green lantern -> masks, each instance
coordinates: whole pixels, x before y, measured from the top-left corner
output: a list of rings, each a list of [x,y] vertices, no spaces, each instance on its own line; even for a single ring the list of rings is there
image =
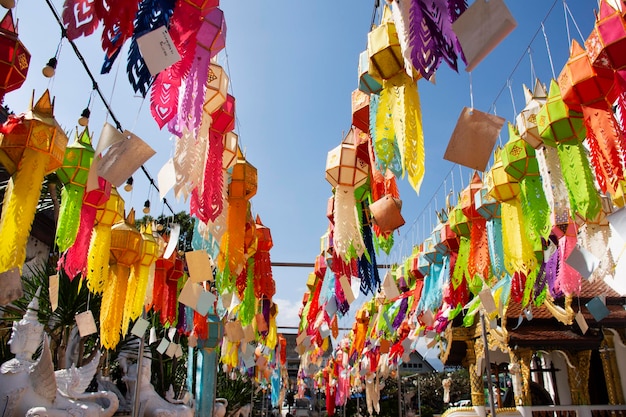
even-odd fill
[[[61,195],[61,203],[60,207],[59,220],[57,224],[56,241],[60,251],[62,252],[69,248],[74,242],[78,231],[80,220],[80,214],[89,171],[94,157],[95,152],[91,143],[91,137],[88,129],[86,126],[82,133],[76,132],[76,138],[74,142],[66,147],[63,163],[56,171],[57,176],[64,185]]]
[[[460,203],[452,209],[449,215],[450,228],[457,236],[462,237],[460,236],[468,237],[470,236],[471,228],[471,222],[464,212],[462,207]]]
[[[510,176],[519,181],[528,176],[539,176],[539,168],[534,148],[521,138],[516,131],[515,127],[509,122],[509,140],[504,147],[501,156],[504,169]]]
[[[583,120],[582,113],[571,111],[562,99],[559,86],[553,78],[550,84],[549,94],[546,103],[540,110],[537,116],[537,125],[540,136],[542,137],[545,145],[555,147],[560,143],[567,143],[580,140],[585,131]]]

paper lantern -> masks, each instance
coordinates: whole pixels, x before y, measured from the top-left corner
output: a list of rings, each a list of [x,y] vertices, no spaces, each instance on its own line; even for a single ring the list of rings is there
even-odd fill
[[[505,171],[501,158],[501,150],[497,149],[494,155],[494,163],[488,172],[485,181],[489,195],[500,202],[514,199],[518,195],[520,190],[518,181],[513,178]]]
[[[66,148],[63,164],[56,172],[58,178],[64,185],[62,191],[60,212],[57,224],[56,241],[60,252],[67,250],[74,242],[79,229],[80,217],[81,209],[89,172],[95,152],[91,144],[91,139],[87,126],[81,134],[76,133],[76,140]]]
[[[224,136],[224,150],[222,162],[224,171],[233,167],[237,160],[238,142],[238,135],[232,131],[228,131]]]
[[[402,201],[388,194],[368,206],[371,213],[373,222],[378,226],[383,235],[388,235],[406,223],[401,214]]]
[[[259,216],[257,215],[255,223],[256,251],[254,254],[254,281],[255,297],[258,299],[265,298],[270,299],[275,295],[276,289],[275,283],[272,275],[270,251],[273,246],[273,242],[270,229],[262,224]]]
[[[235,121],[235,98],[231,95],[227,95],[226,101],[222,104],[220,108],[211,114],[212,121],[210,129],[220,133],[224,134],[234,129]]]
[[[452,210],[449,214],[449,221],[451,230],[459,237],[469,237],[471,229],[471,221],[465,214],[459,202]]]
[[[124,308],[126,300],[128,283],[131,273],[130,269],[140,258],[142,239],[141,234],[134,225],[134,209],[131,210],[127,218],[114,224],[111,229],[110,262],[109,276],[104,287],[100,316],[100,333],[102,346],[112,350],[119,342],[123,326],[122,322],[124,318]]]
[[[588,106],[601,101],[605,101],[606,94],[611,88],[613,84],[613,71],[601,68],[592,67],[589,56],[579,43],[573,39],[571,49],[570,56],[558,78],[558,83],[563,101],[567,105],[570,110],[581,111],[581,106]]]
[[[399,73],[404,71],[404,62],[398,36],[395,25],[391,18],[391,13],[389,7],[385,5],[381,24],[368,33],[368,44],[367,48],[370,66],[368,71],[372,76],[381,78],[386,81]]]
[[[9,143],[16,144],[23,148],[21,153],[13,154],[11,160],[15,169],[6,192],[0,222],[0,236],[3,241],[0,251],[0,272],[5,272],[17,266],[20,270],[26,258],[26,245],[39,200],[41,188],[45,175],[61,166],[68,139],[54,118],[53,112],[54,108],[47,90],[33,107],[31,101],[31,110],[18,118],[10,132],[0,136],[0,149]]]
[[[228,93],[229,80],[225,70],[221,66],[214,63],[210,63],[207,86],[203,109],[206,113],[211,114],[220,108],[226,100]]]
[[[229,185],[229,192],[228,194],[229,198],[241,198],[250,199],[256,194],[258,181],[257,174],[257,169],[240,154],[240,155],[235,164],[231,176],[231,181]]]
[[[437,245],[436,249],[440,251],[443,254],[454,252],[458,251],[459,245],[459,237],[451,228],[449,219],[446,214],[446,219],[440,231],[440,244]]]
[[[539,168],[535,154],[535,150],[525,141],[518,136],[513,125],[509,122],[509,133],[510,139],[505,145],[501,153],[502,162],[505,172],[519,182],[526,176],[535,176],[539,175]]]
[[[0,103],[2,102],[6,93],[17,89],[22,86],[26,78],[29,67],[30,59],[30,53],[18,38],[17,31],[15,27],[12,12],[10,9],[0,23]]]
[[[346,136],[341,144],[329,152],[328,152],[326,164],[326,179],[334,188],[340,185],[352,187],[358,187],[367,181],[369,173],[369,166],[367,162],[358,156],[354,135],[356,130],[351,129]]]
[[[618,70],[626,68],[626,56],[624,53],[626,46],[626,21],[621,10],[616,9],[608,0],[601,0],[599,12],[593,30],[584,44],[593,67],[600,68]]]
[[[522,139],[529,143],[534,148],[540,147],[543,142],[538,130],[537,123],[537,116],[541,108],[545,105],[547,98],[547,93],[545,87],[538,79],[532,92],[525,86],[523,86],[526,105],[522,111],[516,116],[516,126]]]
[[[480,190],[476,192],[474,200],[476,208],[477,213],[487,220],[494,218],[500,217],[500,205],[498,201],[493,197],[489,194],[488,184],[484,183]]]
[[[545,145],[555,147],[559,143],[567,143],[573,141],[579,141],[584,134],[584,128],[582,114],[578,112],[571,111],[562,99],[559,86],[555,80],[551,80],[548,97],[546,103],[540,110],[537,116],[537,124],[539,133]]]
[[[183,0],[187,3],[194,7],[199,9],[200,10],[206,10],[206,9],[219,6],[219,0]]]
[[[359,74],[359,90],[366,94],[377,94],[381,91],[382,87],[382,81],[381,79],[370,74],[369,70],[370,64],[368,51],[366,50],[359,54],[358,76]]]
[[[370,128],[370,98],[369,94],[364,93],[358,89],[352,92],[352,125],[365,132],[368,132]]]
[[[471,221],[482,216],[476,211],[475,197],[476,193],[482,188],[482,181],[480,177],[475,170],[468,186],[461,191],[460,202],[460,206],[463,212],[467,217]]]
[[[223,11],[216,7],[208,12],[203,18],[203,21],[197,35],[197,47],[199,47],[210,51],[211,58],[219,52],[225,47],[226,31],[226,24]]]

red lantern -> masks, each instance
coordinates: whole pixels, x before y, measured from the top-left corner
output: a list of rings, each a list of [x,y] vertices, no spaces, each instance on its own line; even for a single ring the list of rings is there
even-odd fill
[[[30,58],[30,53],[18,38],[17,31],[15,27],[11,10],[10,9],[0,23],[0,102],[2,102],[6,93],[17,89],[23,84],[26,78],[29,66]]]
[[[606,0],[600,1],[600,10],[593,30],[585,43],[586,48],[592,65],[597,68],[608,68],[616,70],[626,68],[626,54],[623,53],[626,46],[626,21],[621,11],[616,9]]]

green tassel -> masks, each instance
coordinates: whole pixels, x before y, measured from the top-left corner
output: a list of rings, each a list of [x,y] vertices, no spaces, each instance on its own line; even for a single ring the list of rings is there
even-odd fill
[[[562,170],[562,174],[567,187],[572,215],[578,214],[586,219],[595,219],[600,212],[602,207],[600,198],[597,190],[594,184],[594,179],[589,162],[582,143],[578,142],[574,143],[559,144],[557,148]]]

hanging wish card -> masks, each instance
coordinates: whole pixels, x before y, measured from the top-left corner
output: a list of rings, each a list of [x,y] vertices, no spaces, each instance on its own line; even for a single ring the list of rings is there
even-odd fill
[[[183,304],[195,310],[196,310],[198,302],[202,288],[199,284],[195,283],[189,278],[184,285],[180,293],[178,298],[178,302]]]
[[[164,252],[163,258],[168,259],[170,258],[176,249],[178,244],[178,240],[180,233],[180,225],[175,223],[170,225],[170,229],[169,240]]]
[[[610,314],[610,312],[606,305],[601,298],[595,297],[585,304],[585,305],[596,321],[599,322]]]
[[[96,333],[97,329],[95,321],[91,310],[88,310],[82,313],[76,314],[75,318],[76,322],[79,332],[81,338]]]
[[[117,187],[122,186],[130,176],[156,153],[150,146],[137,136],[127,130],[124,133],[125,139],[111,145],[106,153],[98,163],[98,175],[102,177]]]
[[[13,268],[0,274],[0,305],[6,305],[24,296],[21,278],[18,267]]]
[[[343,274],[340,278],[340,283],[342,290],[343,290],[346,301],[348,304],[352,304],[355,300],[355,299],[350,282],[348,282],[348,278],[344,275]]]
[[[201,291],[197,303],[196,311],[202,316],[206,316],[210,310],[214,308],[217,297],[212,292],[208,291]]]
[[[136,336],[142,339],[149,325],[149,321],[143,318],[144,317],[139,317],[133,326],[131,330],[131,333]]]
[[[58,307],[59,283],[59,278],[58,274],[53,275],[49,276],[49,295],[51,307],[52,311],[56,311]]]
[[[164,354],[166,351],[170,343],[166,338],[162,338],[160,342],[156,349],[160,354]]]
[[[203,250],[196,250],[194,251],[186,252],[185,257],[188,269],[191,279],[195,282],[200,282],[213,280],[212,268],[209,256],[207,252]]]
[[[581,311],[578,311],[576,315],[575,316],[575,320],[579,327],[583,335],[586,333],[589,327]]]
[[[159,186],[159,195],[161,199],[165,198],[167,193],[173,188],[176,183],[176,174],[173,160],[171,157],[161,168],[158,173],[157,178]]]
[[[575,269],[583,278],[588,279],[592,274],[594,270],[598,267],[600,260],[592,253],[581,246],[577,244],[570,255],[566,260],[566,263]]]
[[[384,279],[382,286],[385,296],[386,300],[392,300],[398,297],[400,293],[391,273],[387,272]]]
[[[444,159],[480,171],[485,171],[492,154],[494,146],[500,131],[505,121],[504,118],[466,107],[464,107],[458,119],[444,155]]]
[[[137,43],[142,56],[152,76],[156,76],[158,73],[167,68],[181,59],[180,55],[174,44],[165,25],[137,38]]]

